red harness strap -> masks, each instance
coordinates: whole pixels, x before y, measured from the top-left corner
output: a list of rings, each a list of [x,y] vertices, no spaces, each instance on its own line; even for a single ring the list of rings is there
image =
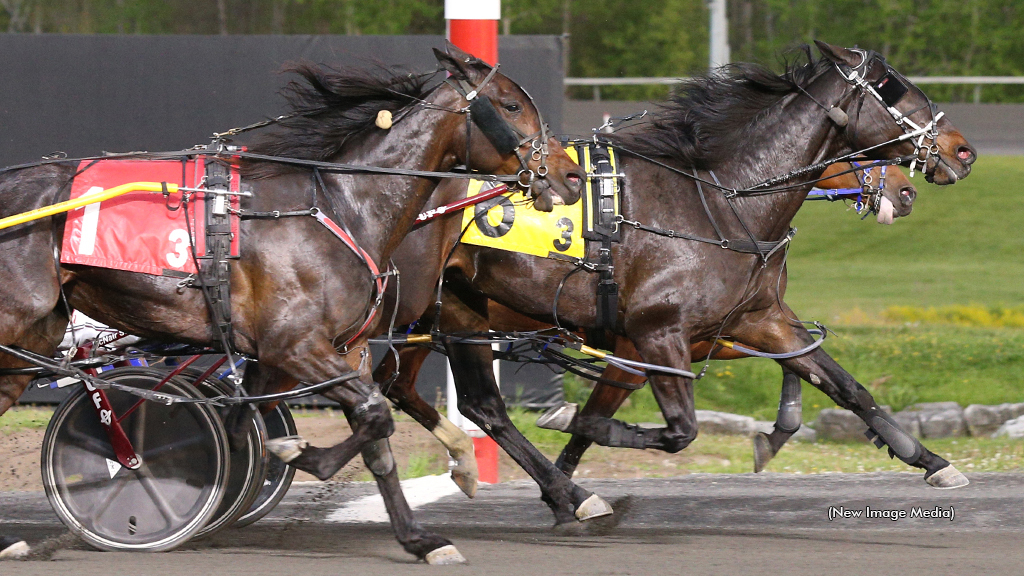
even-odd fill
[[[331,232],[361,259],[370,271],[375,282],[378,299],[382,296],[387,287],[387,276],[381,275],[378,267],[371,257],[366,251],[359,247],[355,240],[338,225],[320,210],[316,210],[312,213],[316,220]],[[370,326],[377,314],[379,306],[379,300],[372,308],[370,313],[358,332],[345,342],[342,347],[346,347],[359,337]]]

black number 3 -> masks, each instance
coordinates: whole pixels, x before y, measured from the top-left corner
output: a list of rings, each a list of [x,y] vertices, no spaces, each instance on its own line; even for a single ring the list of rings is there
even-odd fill
[[[565,252],[571,247],[572,243],[571,235],[574,229],[573,222],[567,217],[562,217],[557,221],[556,226],[564,229],[561,233],[561,240],[555,239],[553,242],[554,247],[560,252]]]

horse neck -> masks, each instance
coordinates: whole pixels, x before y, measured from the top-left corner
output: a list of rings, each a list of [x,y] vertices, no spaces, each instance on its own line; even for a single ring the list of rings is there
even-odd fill
[[[389,175],[360,175],[324,174],[328,193],[358,242],[378,262],[386,260],[395,250],[438,185],[437,179]],[[455,131],[460,129],[464,120],[462,116],[441,110],[419,109],[395,123],[390,130],[372,135],[363,142],[344,151],[331,161],[387,168],[398,168],[431,171],[448,171],[456,164],[458,156],[453,148]]]
[[[797,93],[786,97],[776,105],[779,109],[765,118],[732,157],[713,168],[715,175],[725,187],[740,189],[748,188],[773,177],[814,164],[849,151],[847,141],[827,118],[824,111],[803,94]],[[744,223],[757,240],[779,240],[785,234],[812,185],[808,184],[779,193],[734,199],[734,205]],[[714,213],[724,215],[726,226],[734,238],[746,238],[746,234],[723,195],[717,189],[704,187],[710,203],[717,205]],[[828,96],[816,96],[821,102],[836,102],[843,90],[843,85],[827,88]],[[818,173],[802,177],[804,181],[817,178]],[[798,184],[800,179],[792,179],[784,185]]]

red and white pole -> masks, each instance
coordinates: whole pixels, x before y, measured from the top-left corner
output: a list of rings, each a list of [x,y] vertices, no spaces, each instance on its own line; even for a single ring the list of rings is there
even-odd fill
[[[448,38],[453,44],[492,65],[498,63],[498,29],[500,17],[500,0],[445,0],[445,14]]]
[[[445,0],[445,15],[447,27],[447,37],[455,46],[492,65],[498,64],[498,28],[500,17],[501,0]],[[449,366],[448,371],[448,418],[473,437],[480,482],[495,483],[499,482],[498,459],[498,445],[470,421],[458,413],[454,383]],[[498,361],[494,361],[495,378],[499,381]]]

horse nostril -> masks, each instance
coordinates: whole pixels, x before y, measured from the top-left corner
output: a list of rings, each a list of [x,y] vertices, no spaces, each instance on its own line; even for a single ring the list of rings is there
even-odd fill
[[[916,190],[911,187],[906,187],[901,189],[899,195],[901,202],[904,206],[909,206],[913,203],[916,198]]]
[[[577,189],[580,189],[582,184],[582,177],[576,173],[567,173],[567,179],[570,184]]]
[[[961,146],[957,148],[957,155],[958,159],[964,163],[969,165],[973,163],[976,159],[976,154],[972,148],[968,146]]]

